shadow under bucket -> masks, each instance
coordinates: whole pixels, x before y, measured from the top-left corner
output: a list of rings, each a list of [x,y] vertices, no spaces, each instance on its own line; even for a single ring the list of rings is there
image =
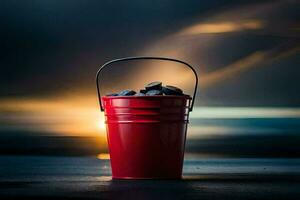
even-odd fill
[[[170,61],[178,62],[177,60],[165,58],[147,57],[134,57],[115,60],[107,63],[100,68],[97,75],[97,84],[100,101],[101,110],[105,112],[105,118],[109,151],[112,171],[112,177],[115,179],[181,179],[182,173],[186,136],[189,113],[192,109],[194,100],[188,95],[178,96],[173,95],[143,96],[109,96],[101,97],[99,90],[98,77],[102,68],[107,65],[113,62],[136,59],[166,59]],[[198,80],[194,69],[186,63],[179,61],[189,66],[195,74],[196,78],[196,85]],[[193,98],[194,99],[196,91],[195,89]]]

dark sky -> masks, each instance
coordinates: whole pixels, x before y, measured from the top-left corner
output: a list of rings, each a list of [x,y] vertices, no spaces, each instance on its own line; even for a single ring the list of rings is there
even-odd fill
[[[299,4],[295,1],[277,1],[273,3],[266,1],[245,1],[238,3],[240,1],[172,1],[168,0],[150,1],[71,1],[65,0],[61,1],[45,0],[43,1],[0,1],[0,38],[1,50],[0,65],[1,69],[0,78],[0,98],[27,96],[25,97],[54,95],[59,92],[81,88],[87,91],[94,92],[94,76],[99,66],[110,59],[128,56],[144,55],[167,56],[183,59],[196,66],[198,72],[204,75],[225,68],[250,56],[255,52],[260,51],[266,54],[264,58],[252,64],[246,72],[236,72],[231,76],[208,86],[200,86],[200,93],[198,105],[267,106],[300,106],[300,87],[298,83],[300,79],[299,32]],[[222,23],[234,22],[232,29],[217,33],[200,33],[191,36],[187,35],[184,39],[173,35],[194,24],[201,23]],[[262,22],[263,27],[252,27],[249,20]],[[152,49],[153,44],[159,49],[165,49],[166,54]],[[225,27],[218,25],[217,30]],[[171,50],[178,50],[174,55]],[[166,38],[170,37],[171,42]]]

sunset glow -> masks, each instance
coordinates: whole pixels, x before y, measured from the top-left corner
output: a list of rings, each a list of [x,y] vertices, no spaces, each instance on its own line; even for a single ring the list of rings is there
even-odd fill
[[[102,153],[98,154],[97,158],[101,160],[109,160],[110,159],[110,155],[107,153]]]
[[[225,22],[205,23],[201,23],[193,25],[179,32],[179,35],[193,35],[207,33],[220,33],[233,32],[245,30],[254,30],[263,28],[263,22],[258,20],[247,20],[249,21]]]
[[[45,132],[51,134],[81,136],[91,136],[104,135],[105,131],[105,126],[103,113],[100,112],[96,98],[90,97],[79,98],[77,97],[69,98],[71,97],[63,97],[61,98],[51,98],[47,100],[42,98],[30,99],[8,99],[0,101],[0,112],[1,110],[0,118],[1,124],[3,124],[1,128],[9,129],[13,128],[16,129],[27,130],[35,132]]]

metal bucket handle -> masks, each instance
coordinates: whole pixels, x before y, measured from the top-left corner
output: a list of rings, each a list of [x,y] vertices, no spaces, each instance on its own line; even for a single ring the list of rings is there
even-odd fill
[[[197,90],[198,82],[198,78],[197,74],[195,70],[192,66],[185,62],[180,60],[170,58],[160,57],[124,57],[126,58],[115,59],[107,62],[101,66],[97,73],[96,78],[96,82],[98,95],[100,106],[101,111],[104,111],[101,100],[101,96],[99,88],[99,82],[98,80],[102,70],[109,65],[116,62],[126,61],[135,60],[141,60],[143,59],[148,60],[152,59],[156,60],[160,60],[176,62],[183,64],[187,66],[191,69],[195,76],[195,82],[194,91],[192,99],[192,102],[190,106],[189,111],[192,111],[193,109],[195,98]]]

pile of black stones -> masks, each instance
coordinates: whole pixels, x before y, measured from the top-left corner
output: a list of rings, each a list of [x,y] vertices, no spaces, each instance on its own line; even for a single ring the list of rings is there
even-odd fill
[[[127,89],[125,90],[120,91],[119,93],[114,93],[108,94],[105,96],[146,96],[165,95],[176,95],[180,96],[184,95],[183,91],[181,89],[174,86],[167,85],[165,86],[162,85],[162,82],[158,81],[154,81],[156,82],[152,82],[146,85],[144,89],[142,89],[137,93],[136,91]]]

